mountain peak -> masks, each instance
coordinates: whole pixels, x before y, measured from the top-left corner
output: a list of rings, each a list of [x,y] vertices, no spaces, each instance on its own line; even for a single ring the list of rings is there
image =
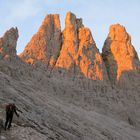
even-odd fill
[[[3,57],[9,57],[7,58],[11,57],[15,57],[16,55],[16,49],[17,41],[19,36],[18,33],[18,29],[16,28],[13,28],[9,29],[9,30],[5,32],[4,36],[1,38],[0,39],[0,56]]]
[[[109,33],[108,37],[109,37],[113,40],[120,41],[124,41],[124,42],[128,40],[131,41],[131,37],[130,36],[126,31],[125,27],[119,24],[114,24],[110,26]]]
[[[62,69],[72,74],[72,77],[79,76],[85,77],[89,79],[96,80],[103,80],[104,78],[105,72],[105,68],[101,55],[98,50],[94,41],[90,30],[83,25],[82,20],[81,18],[77,18],[72,12],[68,12],[66,15],[65,22],[65,27],[63,32],[61,34],[61,30],[59,16],[58,14],[50,14],[46,16],[42,24],[37,33],[33,36],[31,40],[27,45],[25,49],[21,55],[20,56],[23,60],[31,64],[40,65],[47,67],[47,69],[50,68],[55,70]]]
[[[60,49],[61,41],[61,29],[59,15],[57,14],[50,14],[45,17],[45,18],[37,33],[33,36],[31,40],[27,45],[24,50],[23,53],[21,53],[20,57],[25,61],[31,64],[37,64],[40,66],[42,62],[46,64],[46,67],[55,65],[58,54]]]
[[[59,14],[50,14],[46,16],[43,21],[41,26],[38,31],[38,32],[47,33],[48,31],[46,30],[51,29],[52,29],[54,25],[56,29],[57,28],[60,29],[60,23],[59,18]]]
[[[62,48],[55,67],[56,69],[59,68],[64,70],[70,72],[72,77],[78,76],[79,77],[86,77],[87,79],[98,80],[102,80],[107,79],[105,69],[104,62],[103,64],[102,58],[96,46],[95,41],[94,41],[90,30],[83,25],[82,20],[81,18],[77,18],[73,13],[69,12],[66,15],[65,23],[65,27],[63,33],[62,32],[63,39]]]
[[[115,25],[111,25],[110,28],[108,36],[104,44],[103,51],[103,58],[107,68],[108,73],[110,78],[113,83],[122,79],[123,79],[123,82],[130,81],[128,80],[132,79],[134,78],[127,79],[133,74],[129,74],[129,77],[127,73],[131,73],[130,72],[139,70],[140,66],[139,60],[136,52],[131,42],[131,38],[129,34],[127,32],[124,26],[123,26],[119,24],[113,24]]]

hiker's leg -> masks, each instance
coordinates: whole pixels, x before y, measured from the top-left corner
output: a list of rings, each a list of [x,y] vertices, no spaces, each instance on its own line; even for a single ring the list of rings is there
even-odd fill
[[[5,127],[4,125],[6,131],[7,127],[9,120],[9,115],[7,113],[6,116]]]
[[[10,115],[9,120],[8,129],[10,129],[13,117],[13,115]]]

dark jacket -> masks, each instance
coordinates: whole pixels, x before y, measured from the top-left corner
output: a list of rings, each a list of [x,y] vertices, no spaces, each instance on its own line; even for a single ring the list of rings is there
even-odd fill
[[[17,107],[13,104],[8,104],[6,107],[6,114],[8,115],[12,115],[12,117],[14,113],[18,116],[19,116],[17,112]]]

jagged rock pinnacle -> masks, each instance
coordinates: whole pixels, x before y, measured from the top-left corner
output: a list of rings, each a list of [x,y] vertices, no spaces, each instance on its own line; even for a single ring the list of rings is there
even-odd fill
[[[14,57],[16,56],[16,48],[18,36],[18,29],[16,28],[12,28],[10,29],[6,32],[2,38],[0,38],[0,58],[4,58],[3,57],[5,58]]]
[[[69,69],[72,64],[73,62],[74,64],[74,60],[76,56],[78,49],[78,32],[77,32],[78,30],[76,22],[76,17],[73,13],[69,12],[68,12],[66,16],[65,23],[65,28],[63,32],[63,41],[62,48],[60,54],[60,55],[56,64],[56,67],[60,67],[62,68]]]
[[[61,43],[61,30],[59,16],[58,14],[51,14],[46,16],[42,24],[37,33],[33,36],[31,40],[27,45],[24,51],[20,55],[21,58],[25,61],[31,64],[36,64],[42,62],[48,67],[49,66],[53,67],[55,65],[58,55],[60,51]]]
[[[134,71],[138,71],[140,67],[140,65],[138,57],[136,52],[131,42],[131,38],[129,34],[126,31],[125,27],[119,24],[115,24],[115,25],[110,26],[110,30],[107,38],[104,44],[103,51],[103,59],[105,63],[107,68],[108,74],[112,82],[115,83],[115,82],[120,80],[125,73]],[[126,80],[126,78],[123,79]]]
[[[60,55],[56,64],[56,67],[59,67],[70,71],[73,72],[74,75],[82,75],[87,78],[89,79],[96,80],[102,80],[107,78],[106,70],[100,54],[93,39],[92,35],[89,29],[83,26],[82,19],[75,18],[77,17],[73,14],[74,13],[68,12],[66,16],[65,23],[65,28],[63,32],[63,42],[62,49],[60,53]]]
[[[100,54],[93,39],[92,35],[89,29],[83,26],[82,19],[76,18],[76,17],[73,13],[69,12],[66,15],[65,24],[65,28],[63,32],[61,34],[59,15],[53,15],[51,14],[47,16],[46,17],[43,22],[37,33],[33,36],[31,40],[27,45],[25,49],[21,55],[20,56],[23,60],[31,64],[38,64],[38,61],[39,62],[48,68],[48,67],[52,67],[54,70],[58,69],[62,69],[72,74],[72,76],[83,76],[89,79],[96,80],[102,80],[107,78],[106,70]]]

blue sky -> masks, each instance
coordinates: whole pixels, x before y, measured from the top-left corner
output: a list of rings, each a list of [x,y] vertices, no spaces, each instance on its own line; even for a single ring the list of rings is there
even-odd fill
[[[83,19],[84,25],[90,28],[92,32],[93,37],[101,53],[103,44],[107,36],[110,24],[119,23],[125,26],[128,32],[132,38],[132,42],[140,58],[140,0],[0,0],[0,36],[2,36],[6,30],[12,27],[18,27],[19,31],[19,38],[17,46],[17,54],[21,53],[26,45],[29,41],[34,33],[36,33],[44,18],[47,14],[54,13],[58,13],[60,14],[62,30],[64,27],[64,21],[67,10],[75,13],[78,18],[82,17]]]

